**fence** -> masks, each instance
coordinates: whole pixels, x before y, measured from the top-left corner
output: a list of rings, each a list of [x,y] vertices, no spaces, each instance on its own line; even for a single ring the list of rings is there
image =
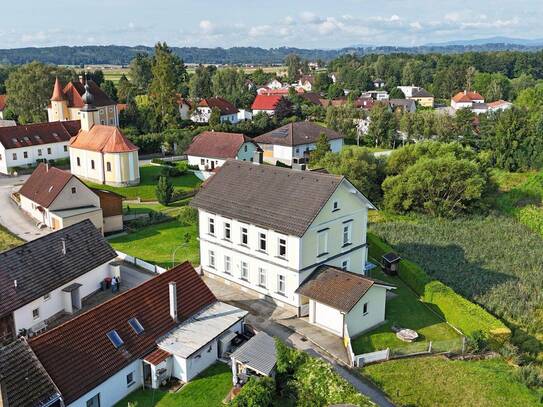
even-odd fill
[[[120,259],[128,263],[134,264],[134,265],[156,274],[160,274],[166,271],[166,269],[145,261],[133,256],[124,253],[117,250],[117,254]]]
[[[383,361],[393,359],[413,356],[446,353],[453,353],[462,354],[465,352],[466,342],[466,337],[461,337],[456,339],[437,341],[428,341],[408,343],[401,347],[393,348],[357,355],[354,358],[355,362],[355,366],[361,367],[365,364]]]

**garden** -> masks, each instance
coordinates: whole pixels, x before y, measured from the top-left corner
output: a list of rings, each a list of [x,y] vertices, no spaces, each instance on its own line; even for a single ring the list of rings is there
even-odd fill
[[[4,227],[0,226],[0,252],[6,251],[23,243],[23,241],[14,235],[6,229]]]

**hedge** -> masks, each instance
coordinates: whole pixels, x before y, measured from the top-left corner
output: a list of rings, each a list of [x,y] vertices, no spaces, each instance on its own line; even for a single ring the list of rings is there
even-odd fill
[[[511,337],[511,331],[504,323],[477,305],[458,294],[452,289],[439,281],[431,278],[424,270],[414,263],[407,260],[401,259],[399,268],[398,276],[403,281],[420,296],[423,301],[437,306],[447,321],[466,335],[470,336],[477,331],[482,331],[494,342],[502,343]],[[387,244],[374,234],[369,232],[367,238],[369,246],[369,256],[379,261],[385,253],[394,251],[392,247]]]

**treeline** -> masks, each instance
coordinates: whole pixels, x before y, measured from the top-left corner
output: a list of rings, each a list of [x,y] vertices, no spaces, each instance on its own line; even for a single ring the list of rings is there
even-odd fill
[[[458,45],[407,47],[374,47],[368,48],[354,47],[332,50],[306,49],[285,47],[266,49],[255,47],[211,48],[185,47],[173,47],[173,52],[188,63],[207,64],[281,64],[288,55],[294,53],[305,59],[314,61],[319,60],[329,61],[343,55],[391,54],[402,53],[418,54],[439,53],[445,54],[452,53],[495,51],[522,51],[533,52],[541,49],[541,46],[528,46],[516,44],[487,44],[483,45]],[[62,46],[39,48],[34,47],[13,49],[0,49],[0,64],[21,64],[37,61],[50,64],[65,65],[82,65],[97,64],[128,65],[137,53],[153,53],[153,47],[141,46],[132,47],[126,46],[110,45],[106,46]]]

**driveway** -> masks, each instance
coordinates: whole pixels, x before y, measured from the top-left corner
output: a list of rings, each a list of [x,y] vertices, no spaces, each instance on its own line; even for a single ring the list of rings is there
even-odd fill
[[[325,361],[331,365],[337,373],[350,383],[362,394],[366,395],[377,405],[383,407],[394,407],[385,394],[368,381],[340,362],[316,343],[296,332],[291,329],[293,318],[292,313],[267,301],[256,298],[253,294],[243,291],[235,286],[226,284],[216,279],[205,276],[203,278],[205,282],[219,300],[235,305],[250,312],[245,321],[258,330],[264,331],[270,335],[278,338],[293,347]]]
[[[51,232],[51,230],[45,229],[38,229],[36,226],[36,221],[25,215],[11,199],[10,196],[11,192],[23,184],[28,177],[28,175],[14,177],[0,176],[0,224],[17,236],[26,241],[30,241],[43,236]]]

